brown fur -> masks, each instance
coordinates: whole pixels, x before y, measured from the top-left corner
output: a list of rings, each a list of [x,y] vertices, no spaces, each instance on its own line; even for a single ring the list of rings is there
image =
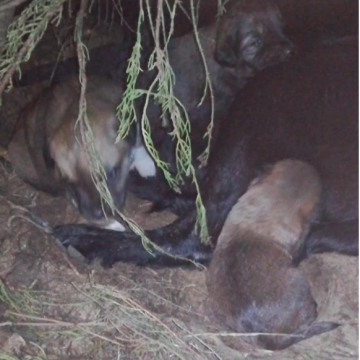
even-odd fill
[[[77,188],[81,188],[83,201],[97,204],[95,211],[101,209],[99,196],[90,176],[89,168],[85,151],[80,143],[81,137],[78,129],[74,132],[75,123],[78,117],[80,87],[78,77],[73,77],[63,83],[44,91],[41,96],[21,113],[17,127],[8,149],[10,160],[19,176],[39,189],[54,193],[62,193],[73,185]],[[118,121],[115,116],[115,109],[120,100],[122,89],[119,85],[112,81],[94,77],[89,79],[86,93],[88,119],[95,139],[95,145],[105,168],[112,170],[123,163],[129,151],[129,146],[125,141],[115,142]],[[96,214],[87,213],[85,206],[78,203],[81,212],[88,218],[98,217],[102,214]],[[72,199],[80,195],[71,193]],[[122,189],[112,188],[114,193]]]
[[[307,280],[300,270],[292,266],[292,255],[303,242],[311,223],[316,217],[321,191],[320,181],[314,168],[303,162],[292,160],[285,160],[277,163],[262,176],[252,182],[248,190],[238,201],[228,216],[218,240],[214,255],[207,274],[207,282],[209,293],[209,314],[228,327],[239,332],[276,333],[298,335],[298,337],[284,336],[258,336],[259,343],[269,349],[282,349],[303,339],[334,328],[335,324],[321,323],[312,324],[317,315],[316,304],[312,296]]]

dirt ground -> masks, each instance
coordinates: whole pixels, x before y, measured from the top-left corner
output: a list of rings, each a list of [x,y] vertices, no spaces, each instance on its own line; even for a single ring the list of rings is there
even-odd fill
[[[175,354],[169,356],[167,351],[143,349],[140,356],[136,349],[136,342],[147,341],[147,346],[151,346],[145,335],[151,337],[155,326],[167,327],[171,338],[177,336],[189,346],[195,347],[185,352],[185,359],[313,359],[358,359],[358,259],[330,254],[312,257],[302,264],[313,287],[313,294],[318,303],[320,320],[341,322],[342,326],[335,330],[300,343],[280,352],[257,350],[237,337],[218,336],[221,329],[215,329],[203,315],[203,304],[206,299],[205,271],[180,269],[161,269],[141,268],[131,265],[119,264],[109,270],[104,270],[97,264],[90,266],[75,262],[62,252],[50,238],[26,219],[17,217],[23,213],[22,209],[8,203],[7,199],[28,209],[52,225],[81,221],[75,210],[64,199],[54,198],[35,191],[20,180],[12,171],[0,165],[0,188],[4,194],[0,202],[0,278],[2,284],[0,294],[0,349],[17,356],[20,360],[26,355],[41,359],[144,359],[177,358]],[[103,304],[99,302],[99,295],[93,295],[97,291],[109,291],[119,292],[117,300],[135,308],[149,314],[151,320],[148,328],[141,325],[141,333],[131,337],[132,341],[122,341],[109,326],[91,326],[92,322],[104,320],[104,313],[99,318],[99,312],[110,305],[102,298]],[[147,204],[131,197],[127,200],[126,213],[146,228],[161,226],[174,220],[174,215],[163,213],[150,215],[146,213]],[[235,341],[242,351],[236,351],[225,345],[230,340]],[[196,338],[189,342],[190,334],[197,334]],[[18,299],[15,294],[19,294],[26,299]]]
[[[52,197],[34,190],[22,182],[10,169],[0,162],[0,359],[64,359],[68,360],[115,359],[221,359],[225,360],[246,359],[286,360],[301,359],[341,360],[358,358],[358,259],[332,254],[313,256],[301,265],[311,282],[314,297],[318,303],[319,320],[339,322],[343,325],[331,332],[309,339],[280,352],[273,352],[257,349],[245,342],[243,335],[225,334],[224,329],[215,328],[204,315],[203,305],[206,298],[205,271],[182,269],[164,269],[142,268],[127,264],[118,264],[111,269],[104,270],[97,264],[89,266],[70,258],[58,248],[53,239],[26,219],[19,217],[24,211],[13,204],[26,208],[51,225],[82,221],[76,211],[64,199]],[[42,84],[30,88],[17,89],[6,95],[0,113],[0,146],[6,146],[14,128],[18,111],[41,90]],[[127,200],[126,213],[145,228],[154,228],[174,221],[174,215],[166,213],[147,214],[148,205],[131,197]],[[232,342],[236,342],[237,352],[230,347]]]

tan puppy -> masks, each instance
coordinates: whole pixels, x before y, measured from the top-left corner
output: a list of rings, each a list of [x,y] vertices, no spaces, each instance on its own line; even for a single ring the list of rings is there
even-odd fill
[[[252,182],[248,190],[238,201],[231,211],[220,234],[215,252],[207,274],[207,282],[209,293],[209,314],[233,330],[244,333],[266,333],[289,334],[293,336],[258,336],[258,343],[268,349],[282,349],[302,340],[335,328],[338,324],[328,323],[313,323],[317,316],[317,306],[312,296],[307,280],[300,270],[292,266],[292,255],[305,239],[311,222],[315,220],[321,193],[320,181],[314,168],[307,164],[296,160],[285,160],[277,163],[262,176]]]
[[[99,224],[118,230],[124,230],[119,223],[105,222],[100,197],[92,179],[86,154],[81,142],[80,128],[74,126],[78,117],[80,89],[78,77],[73,77],[63,83],[44,91],[40,97],[21,113],[17,128],[8,149],[10,160],[19,176],[24,180],[39,189],[56,194],[65,193],[84,217]],[[136,134],[132,134],[126,139],[115,143],[119,122],[115,115],[116,107],[120,102],[123,89],[118,83],[113,81],[95,77],[89,78],[86,95],[88,119],[94,136],[96,149],[103,164],[107,175],[107,184],[117,207],[121,208],[125,199],[127,174],[138,157],[139,149],[136,142]],[[150,163],[150,172],[155,173],[154,164],[143,148],[142,159],[146,158]]]

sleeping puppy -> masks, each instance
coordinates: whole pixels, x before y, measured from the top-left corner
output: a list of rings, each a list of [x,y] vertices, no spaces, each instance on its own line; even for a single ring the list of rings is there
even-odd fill
[[[256,0],[254,1],[231,1],[227,8],[227,13],[219,23],[216,46],[215,57],[216,61],[223,66],[238,68],[246,64],[253,69],[258,71],[267,67],[278,63],[287,59],[293,49],[287,37],[283,34],[282,30],[281,15],[275,3],[270,0]]]
[[[321,191],[321,187],[318,175],[313,167],[303,162],[294,160],[284,160],[275,164],[262,176],[251,183],[248,190],[233,207],[227,218],[217,243],[214,255],[207,274],[207,284],[209,292],[208,307],[209,315],[233,330],[243,333],[267,333],[288,334],[288,336],[257,336],[257,342],[269,350],[280,350],[309,337],[334,329],[338,325],[333,323],[313,323],[317,316],[317,305],[313,298],[306,278],[301,271],[292,265],[292,256],[308,234],[309,227],[316,218]]]
[[[100,196],[94,184],[91,174],[86,153],[81,141],[81,135],[79,129],[75,124],[78,117],[80,89],[78,77],[73,77],[63,83],[46,90],[38,99],[21,113],[17,127],[8,149],[9,158],[19,176],[25,181],[38,189],[57,195],[62,194],[68,198],[85,218],[98,225],[115,230],[124,230],[123,226],[116,221],[105,219]],[[107,185],[117,208],[121,209],[125,200],[127,175],[132,167],[137,167],[137,160],[140,154],[140,165],[147,159],[150,163],[150,171],[154,174],[155,168],[151,158],[146,153],[141,153],[142,148],[134,132],[124,140],[115,143],[119,123],[115,115],[115,110],[120,101],[123,89],[117,82],[100,78],[90,77],[88,83],[86,96],[87,106],[87,115],[95,141],[95,146],[106,173]],[[110,215],[108,210],[105,205],[105,212]]]
[[[266,0],[242,0],[230,5],[227,12],[221,17],[218,25],[213,25],[199,29],[199,38],[206,61],[214,92],[215,110],[215,119],[226,113],[236,94],[247,82],[249,78],[265,68],[288,59],[294,47],[283,33],[280,18],[280,13]],[[206,74],[193,33],[173,39],[169,45],[169,60],[175,76],[174,89],[174,95],[179,99],[189,113],[193,135],[200,144],[210,120],[210,97],[208,93],[204,101],[199,105],[204,94]],[[153,124],[162,124],[161,120],[155,115],[161,114],[161,109],[153,103],[148,112]],[[140,85],[151,83],[155,74],[149,70],[139,81]]]
[[[249,79],[263,69],[286,60],[292,53],[294,46],[283,33],[280,15],[275,6],[267,0],[243,0],[230,2],[226,13],[220,18],[219,23],[199,29],[199,39],[207,65],[212,85],[214,98],[214,126],[212,134],[213,145],[218,134],[219,119],[225,117],[232,102],[238,91],[244,87]],[[188,113],[191,124],[191,132],[192,156],[195,168],[199,167],[198,156],[206,149],[208,139],[204,139],[211,117],[211,101],[209,90],[203,100],[206,75],[204,67],[194,35],[194,33],[173,39],[170,43],[168,49],[169,60],[174,73],[174,94],[184,106]],[[191,178],[186,180],[180,197],[169,189],[163,177],[160,173],[154,182],[145,182],[135,175],[130,182],[130,190],[140,197],[153,201],[157,210],[169,209],[175,212],[182,208],[184,202],[193,203],[195,191]],[[162,159],[170,164],[171,171],[175,173],[177,169],[175,157],[176,142],[166,134],[174,131],[171,122],[164,130],[162,108],[153,102],[148,107],[147,114],[150,119],[155,146],[159,152]],[[155,71],[149,71],[142,74],[138,86],[146,90],[156,76]],[[206,173],[202,170],[197,169],[197,176],[201,179]]]

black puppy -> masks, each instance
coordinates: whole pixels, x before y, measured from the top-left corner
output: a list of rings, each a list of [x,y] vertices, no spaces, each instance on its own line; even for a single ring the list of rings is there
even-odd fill
[[[293,51],[294,46],[283,33],[280,12],[267,0],[245,0],[231,2],[226,13],[220,20],[218,26],[213,25],[199,30],[199,36],[212,84],[214,99],[214,114],[215,124],[212,136],[215,142],[219,131],[218,120],[227,113],[236,93],[245,86],[249,78],[265,68],[286,60]],[[209,92],[199,107],[203,95],[206,76],[204,67],[193,34],[174,39],[170,44],[169,53],[170,63],[175,75],[174,95],[179,99],[187,111],[191,122],[191,133],[192,153],[195,168],[199,165],[197,158],[205,149],[208,141],[204,138],[211,116],[211,104]],[[139,177],[132,177],[129,182],[129,190],[142,198],[149,199],[156,203],[157,209],[169,208],[174,212],[193,204],[193,197],[196,192],[191,179],[187,179],[182,188],[182,195],[178,196],[170,190],[161,172],[152,182],[146,179],[147,186]],[[162,159],[170,163],[172,172],[176,172],[175,150],[176,144],[167,134],[173,130],[172,126],[163,129],[162,112],[160,107],[153,103],[149,107],[147,113],[151,123],[155,146],[159,152]],[[145,88],[149,86],[154,76],[150,71],[140,78],[139,86]],[[197,175],[200,179],[205,176],[205,172],[198,169]]]
[[[333,251],[349,255],[358,255],[358,38],[350,38],[314,47],[311,52],[290,62],[269,69],[249,83],[246,90],[239,93],[228,115],[219,120],[220,127],[219,136],[213,148],[206,176],[200,185],[207,213],[208,227],[214,244],[232,207],[246,190],[250,182],[262,166],[286,158],[292,158],[307,161],[318,170],[324,189],[321,202],[321,212],[318,224],[311,229],[302,249],[302,256],[316,252]],[[72,245],[88,259],[100,258],[104,265],[109,266],[118,261],[126,261],[141,264],[177,265],[185,263],[157,252],[155,256],[150,255],[142,246],[141,239],[135,234],[127,232],[121,234],[84,226],[59,226],[53,233],[66,246]],[[194,231],[196,211],[190,211],[172,224],[166,227],[147,232],[149,238],[169,252],[205,263],[211,259],[212,249],[201,245],[198,237]]]

